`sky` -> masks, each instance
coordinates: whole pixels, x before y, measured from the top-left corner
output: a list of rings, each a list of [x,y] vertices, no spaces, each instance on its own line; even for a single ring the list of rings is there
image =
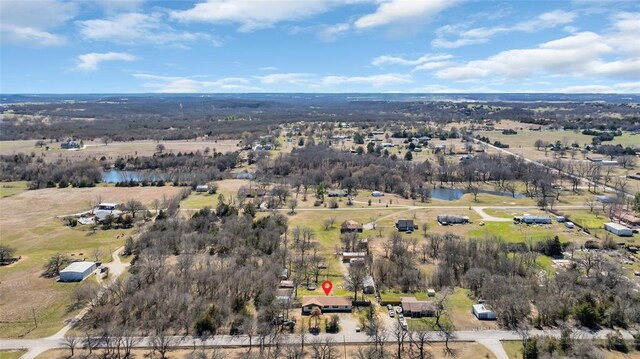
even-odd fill
[[[478,93],[489,92],[640,93],[640,1],[570,0],[557,1],[387,0],[210,0],[188,1],[114,0],[0,0],[0,93],[220,93],[273,92]]]

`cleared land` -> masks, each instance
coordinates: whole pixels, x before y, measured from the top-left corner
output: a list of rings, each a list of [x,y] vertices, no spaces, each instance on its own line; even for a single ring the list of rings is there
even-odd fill
[[[179,141],[162,141],[158,142],[149,140],[124,142],[110,142],[106,145],[100,141],[84,141],[85,148],[78,150],[68,150],[60,149],[60,143],[46,141],[50,149],[35,147],[35,140],[0,141],[0,155],[7,155],[17,153],[29,153],[33,152],[38,155],[43,154],[45,159],[49,161],[54,161],[60,158],[79,160],[89,158],[100,158],[103,156],[108,159],[112,160],[120,156],[149,156],[156,153],[156,147],[159,143],[165,146],[165,152],[194,152],[199,151],[204,152],[206,148],[224,153],[238,150],[238,145],[239,141],[233,140],[223,140],[197,139],[199,140]]]
[[[74,228],[66,226],[57,216],[80,212],[89,209],[89,203],[99,197],[105,202],[124,202],[132,197],[148,205],[154,199],[161,199],[163,195],[170,197],[176,195],[181,189],[176,187],[132,188],[96,187],[92,188],[45,189],[34,191],[29,191],[0,199],[0,237],[3,243],[15,248],[17,256],[23,257],[16,263],[0,268],[0,330],[4,337],[40,337],[53,334],[64,325],[64,321],[74,316],[78,309],[70,306],[72,294],[78,283],[58,283],[55,278],[50,279],[41,277],[42,267],[54,253],[60,252],[79,259],[84,258],[91,259],[93,249],[100,248],[103,253],[102,261],[111,261],[110,253],[123,244],[126,236],[134,233],[135,229],[121,230],[98,230],[94,234],[89,228],[79,225]],[[33,318],[34,312],[38,324],[36,328]]]

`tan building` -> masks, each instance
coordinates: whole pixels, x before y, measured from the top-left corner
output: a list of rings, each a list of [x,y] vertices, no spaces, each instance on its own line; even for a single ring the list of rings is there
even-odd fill
[[[313,308],[317,307],[323,312],[352,312],[352,302],[350,298],[346,297],[336,297],[328,296],[324,297],[318,296],[312,297],[305,297],[302,302],[302,314],[306,315],[310,314]]]

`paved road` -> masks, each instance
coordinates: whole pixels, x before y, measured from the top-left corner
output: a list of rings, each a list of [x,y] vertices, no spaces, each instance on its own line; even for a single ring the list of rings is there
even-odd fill
[[[172,348],[182,348],[193,347],[194,343],[211,347],[249,347],[249,337],[245,336],[216,335],[203,341],[198,338],[187,336],[175,336],[169,338]],[[499,330],[484,330],[480,331],[455,331],[453,341],[475,341],[481,343],[487,343],[492,346],[497,342],[504,340],[522,340],[521,334],[513,331]],[[51,337],[38,339],[0,339],[0,349],[5,350],[25,349],[34,350],[43,348],[47,349],[64,348],[64,339]],[[351,344],[369,343],[369,337],[364,333],[346,332],[333,334],[306,335],[306,342],[314,338],[324,339],[329,338],[337,342],[345,342]],[[613,331],[605,329],[596,332],[588,331],[576,331],[573,336],[578,340],[589,340],[604,339]],[[560,337],[560,330],[530,330],[528,336],[545,336]],[[135,347],[140,348],[152,347],[151,337],[137,337]],[[282,342],[292,344],[298,344],[302,341],[299,334],[281,336]],[[431,342],[444,341],[436,331],[431,334]],[[631,332],[623,331],[622,336],[626,339],[633,339]],[[390,343],[395,342],[394,338],[388,336],[386,341]],[[257,341],[255,335],[252,341],[254,346]]]

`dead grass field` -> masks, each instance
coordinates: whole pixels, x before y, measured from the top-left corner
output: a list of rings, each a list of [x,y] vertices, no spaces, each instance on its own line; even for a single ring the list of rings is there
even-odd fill
[[[166,148],[165,152],[190,152],[203,151],[208,147],[213,151],[225,153],[238,150],[237,146],[240,141],[232,140],[218,140],[220,141],[197,139],[199,140],[163,141],[159,142],[148,140],[125,142],[112,142],[107,145],[99,141],[85,141],[85,148],[81,150],[64,150],[60,149],[60,143],[50,143],[48,151],[43,148],[36,148],[34,145],[36,141],[32,140],[0,141],[0,154],[4,155],[18,153],[34,153],[44,155],[46,160],[50,161],[54,161],[60,158],[79,160],[89,158],[99,158],[103,156],[112,160],[119,156],[148,156],[153,155],[156,151],[156,147],[159,143],[163,144]]]
[[[68,307],[72,293],[77,284],[69,283],[57,283],[55,279],[41,278],[42,267],[53,253],[60,252],[78,258],[92,258],[91,252],[95,248],[100,248],[103,253],[103,260],[110,260],[110,253],[124,243],[125,237],[136,229],[99,231],[94,234],[87,228],[81,225],[74,228],[67,227],[55,217],[90,209],[88,204],[100,195],[105,202],[123,202],[130,198],[135,198],[147,204],[156,198],[160,199],[163,195],[174,196],[181,190],[176,187],[119,188],[112,187],[97,187],[91,188],[45,189],[25,192],[0,199],[0,237],[3,243],[15,247],[17,256],[22,256],[21,260],[12,265],[0,268],[0,330],[4,337],[40,337],[53,334],[64,325],[64,321],[76,313]],[[36,329],[33,320],[34,311],[39,324]]]
[[[456,359],[474,359],[483,358],[492,359],[496,357],[487,349],[483,346],[474,342],[454,342],[449,345],[456,350]],[[38,356],[37,359],[56,359],[69,358],[70,350],[59,349],[47,351]],[[441,343],[434,343],[429,345],[427,350],[432,353],[434,359],[444,359],[449,357],[444,355],[444,345]],[[159,353],[153,353],[148,349],[138,349],[133,351],[132,358],[160,358]],[[189,357],[193,350],[174,350],[167,353],[168,357],[174,359],[184,359]],[[220,349],[222,353],[226,354],[229,359],[237,358],[240,354],[245,353],[247,349],[234,348]],[[342,336],[338,333],[335,340],[338,356],[342,357],[345,348],[340,342]],[[346,345],[347,357],[354,358],[359,345]],[[86,353],[82,349],[77,349],[74,357],[81,357]],[[385,346],[388,350],[393,351],[394,348],[391,343]],[[304,358],[311,358],[309,351]],[[257,346],[252,350],[256,352],[259,350]]]

